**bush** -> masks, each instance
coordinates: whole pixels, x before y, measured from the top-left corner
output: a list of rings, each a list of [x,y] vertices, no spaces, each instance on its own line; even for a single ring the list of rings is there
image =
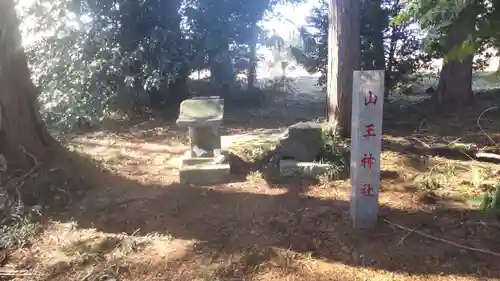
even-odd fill
[[[480,204],[482,210],[488,213],[495,215],[499,218],[500,218],[500,183],[497,184],[489,188],[485,191],[481,205]]]
[[[334,126],[326,122],[323,126],[322,135],[323,147],[321,148],[321,152],[318,161],[331,164],[334,167],[329,176],[330,180],[338,176],[340,172],[347,172],[349,165],[349,144],[347,140],[341,138],[338,133],[338,129]]]

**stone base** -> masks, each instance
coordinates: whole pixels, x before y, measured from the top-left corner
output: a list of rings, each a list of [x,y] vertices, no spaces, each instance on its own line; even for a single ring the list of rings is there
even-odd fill
[[[230,164],[213,164],[213,158],[207,158],[192,160],[195,158],[188,158],[181,160],[179,171],[179,175],[180,183],[184,184],[205,185],[212,185],[217,184],[226,183],[230,181]]]
[[[280,160],[279,165],[280,175],[286,177],[297,176],[301,176],[316,177],[326,173],[333,167],[329,164],[318,163],[312,162],[299,162],[295,160]]]
[[[180,164],[179,168],[181,168],[187,166],[197,166],[204,165],[217,164],[214,162],[214,158],[210,157],[201,157],[197,158],[185,157],[186,158],[182,158]]]

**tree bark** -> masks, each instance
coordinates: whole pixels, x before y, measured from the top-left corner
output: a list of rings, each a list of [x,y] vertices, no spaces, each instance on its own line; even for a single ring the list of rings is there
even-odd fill
[[[445,60],[440,75],[436,98],[439,105],[454,103],[471,103],[474,99],[472,88],[472,72],[474,53],[468,53],[458,58],[453,57],[448,61]],[[473,1],[464,8],[464,9],[459,15],[455,22],[450,25],[447,35],[445,39],[444,52],[447,55],[453,54],[459,48],[473,35],[475,27],[477,14],[477,1]]]
[[[361,49],[361,61],[360,66],[362,70],[381,70],[385,69],[384,39],[383,32],[387,21],[387,17],[382,9],[382,5],[381,0],[374,0],[368,1],[361,2],[360,10],[361,18],[363,18],[360,27]]]
[[[385,21],[387,21],[387,17],[382,9],[382,0],[376,0],[373,4],[377,12],[377,24],[375,24],[376,29],[375,32],[376,32],[373,44],[374,44],[374,48],[375,58],[374,66],[375,70],[385,70],[385,62],[384,39],[384,34],[383,34],[385,26]]]
[[[398,27],[391,27],[391,33],[389,45],[388,58],[385,76],[384,87],[385,88],[384,93],[384,98],[386,101],[389,97],[389,94],[393,83],[392,78],[393,68],[395,56],[396,46],[397,42],[396,37],[397,32],[399,32]]]
[[[393,84],[392,77],[393,79],[393,70],[395,61],[395,57],[398,40],[399,35],[403,27],[397,25],[394,26],[389,26],[390,30],[389,43],[389,48],[387,56],[387,62],[385,74],[384,88],[384,98],[386,101],[389,97],[390,92],[392,88]],[[393,17],[397,16],[401,11],[402,8],[400,4],[400,0],[396,0],[391,4],[392,8],[390,12],[390,16]]]
[[[166,118],[177,118],[180,110],[180,105],[184,100],[189,98],[190,96],[189,88],[188,84],[190,71],[189,65],[183,64],[180,69],[175,79],[169,83],[167,83],[166,95],[163,94],[164,98],[164,102],[166,106],[167,112]]]
[[[222,96],[229,94],[230,87],[235,84],[235,78],[233,66],[229,54],[229,42],[221,42],[218,48],[209,52],[208,58],[209,57],[208,61],[210,69],[210,79],[213,84],[218,88]]]
[[[327,116],[329,121],[334,123],[339,126],[339,132],[342,137],[349,137],[351,129],[351,112],[353,77],[353,71],[359,69],[360,59],[360,37],[359,0],[330,0],[329,5],[329,26],[328,49],[327,97]]]
[[[258,30],[257,23],[258,22],[254,21],[251,28],[253,33],[252,41],[250,44],[250,52],[249,65],[247,81],[248,83],[248,91],[254,90],[255,86],[256,78],[257,56],[256,51],[257,47],[258,35]]]
[[[389,94],[393,85],[393,80],[392,82],[394,64],[395,60],[395,56],[397,44],[397,35],[400,31],[400,28],[398,26],[395,26],[391,27],[391,33],[390,37],[388,55],[387,59],[387,63],[385,75],[384,88],[385,88],[384,93],[384,97],[386,100],[389,98]]]
[[[13,171],[17,169],[27,170],[33,166],[34,162],[40,163],[51,157],[50,148],[54,148],[56,142],[49,134],[45,125],[41,120],[37,100],[37,92],[32,82],[27,64],[27,59],[22,47],[18,21],[13,0],[1,0],[0,5],[0,120],[0,153],[4,155],[8,163],[8,170]]]

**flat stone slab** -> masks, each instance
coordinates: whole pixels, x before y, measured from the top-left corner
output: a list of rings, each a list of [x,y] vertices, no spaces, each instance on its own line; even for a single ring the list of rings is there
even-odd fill
[[[297,175],[301,176],[316,177],[326,173],[333,167],[331,164],[318,163],[314,162],[299,162],[295,160],[280,160],[279,165],[280,175],[286,177],[297,176]]]
[[[230,164],[208,164],[206,163],[194,165],[188,165],[181,163],[179,171],[179,178],[181,184],[208,185],[212,185],[217,184],[226,183],[230,181]]]
[[[219,97],[199,97],[195,98],[189,99],[183,101],[180,106],[180,111],[179,116],[176,122],[179,126],[201,127],[212,126],[219,126],[222,121],[223,117],[224,107],[224,100]]]
[[[220,154],[214,157],[191,157],[188,155],[180,159],[180,168],[184,166],[197,166],[201,165],[220,164],[224,164],[228,163],[229,159],[229,152],[225,151],[221,151]]]
[[[214,164],[215,160],[213,157],[202,157],[194,158],[188,157],[190,158],[182,158],[181,160],[180,167],[187,166],[192,166],[207,165]]]

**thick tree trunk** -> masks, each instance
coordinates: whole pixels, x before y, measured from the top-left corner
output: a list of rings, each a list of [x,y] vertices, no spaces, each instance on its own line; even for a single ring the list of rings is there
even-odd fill
[[[190,69],[188,65],[184,63],[181,67],[177,76],[173,81],[168,84],[166,91],[166,95],[164,95],[164,101],[166,106],[168,118],[175,118],[179,115],[180,105],[186,98],[187,100],[190,96],[189,87],[188,85]]]
[[[385,76],[384,87],[385,85],[384,97],[386,100],[389,98],[389,94],[391,90],[393,81],[392,80],[392,76],[395,58],[395,54],[397,41],[397,33],[399,32],[399,28],[397,26],[393,26],[392,28],[391,26],[391,34],[390,38],[388,55],[386,71]]]
[[[378,24],[374,24],[377,29],[375,31],[374,42],[373,41],[374,47],[374,56],[375,54],[374,66],[375,70],[385,70],[385,61],[384,42],[384,38],[383,31],[384,27],[381,23],[385,21],[386,16],[382,9],[382,4],[381,0],[377,0],[373,2],[374,8],[377,12],[377,16],[376,19]]]
[[[383,33],[387,19],[387,17],[382,9],[382,5],[381,0],[373,0],[371,1],[367,1],[361,2],[361,7],[360,11],[362,20],[360,29],[361,45],[361,69],[366,70],[383,70],[385,67],[384,44]]]
[[[380,34],[377,35],[376,42],[374,42],[375,46],[375,55],[374,70],[385,70],[385,57],[383,41],[383,35],[381,30]]]
[[[457,58],[452,57],[450,60],[444,62],[440,75],[436,98],[439,105],[454,103],[469,103],[473,101],[472,82],[472,72],[474,53],[466,54]],[[446,55],[453,54],[467,40],[473,35],[475,27],[477,14],[477,1],[472,1],[472,3],[468,4],[460,14],[456,20],[449,28],[445,43],[444,50]]]
[[[12,171],[16,169],[30,169],[34,161],[40,162],[45,161],[50,155],[49,149],[56,143],[49,134],[39,115],[36,90],[31,80],[24,51],[21,45],[21,39],[13,0],[1,0],[0,5],[0,117],[0,153],[4,155],[8,162],[8,170]]]
[[[257,56],[256,51],[257,47],[258,35],[258,31],[257,22],[255,21],[256,22],[252,22],[252,28],[253,36],[252,41],[250,44],[250,57],[249,61],[248,78],[247,76],[248,84],[248,91],[254,90],[255,86],[256,78]]]
[[[219,90],[222,96],[229,94],[230,87],[235,84],[235,78],[233,66],[228,52],[229,48],[229,44],[225,43],[221,43],[220,48],[211,52],[209,56],[210,77],[211,81]]]
[[[346,138],[350,136],[353,71],[359,69],[360,51],[360,39],[359,0],[330,0],[329,5],[329,28],[328,51],[327,95],[328,110],[327,114],[328,120],[335,123],[339,126],[341,136]]]
[[[395,61],[395,57],[398,40],[399,35],[403,27],[397,25],[395,26],[389,26],[390,29],[389,48],[387,56],[387,62],[386,66],[384,86],[385,90],[384,91],[384,99],[387,100],[392,89],[393,83],[392,79],[393,77],[393,70]],[[392,4],[392,8],[390,12],[390,16],[394,17],[400,14],[402,7],[400,4],[400,0],[395,0]]]

